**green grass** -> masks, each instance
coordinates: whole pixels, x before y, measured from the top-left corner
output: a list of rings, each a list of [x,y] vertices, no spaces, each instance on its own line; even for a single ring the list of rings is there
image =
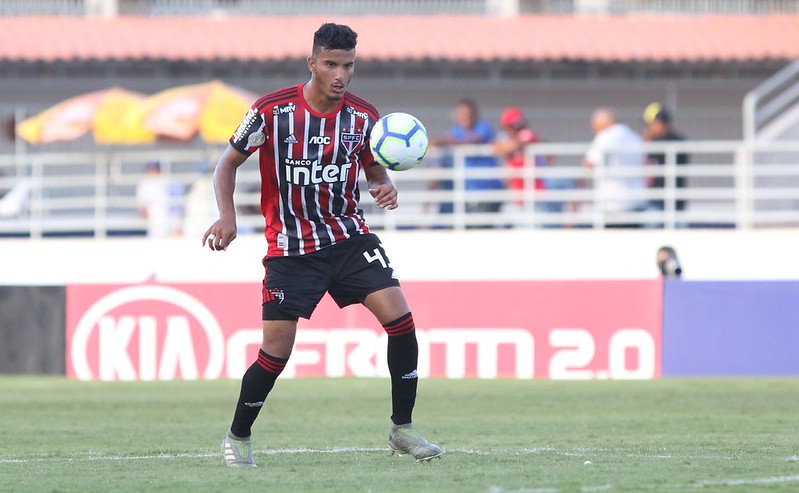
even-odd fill
[[[494,380],[422,380],[415,418],[418,430],[445,449],[444,459],[418,465],[409,457],[390,456],[385,443],[389,411],[387,379],[304,379],[279,381],[253,431],[257,470],[225,469],[218,446],[229,421],[238,391],[238,381],[91,383],[36,377],[2,377],[0,383],[0,491],[41,492],[204,492],[241,491],[264,492],[471,492],[509,493],[702,491],[713,492],[799,491],[799,379],[670,379],[642,382],[591,381],[577,382]]]

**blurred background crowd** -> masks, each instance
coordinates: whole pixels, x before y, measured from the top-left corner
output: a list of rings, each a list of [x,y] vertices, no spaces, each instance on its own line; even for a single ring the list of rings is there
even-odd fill
[[[251,102],[260,95],[307,79],[307,36],[326,20],[346,23],[359,33],[357,71],[350,89],[375,104],[382,114],[404,110],[424,121],[432,142],[424,167],[396,174],[402,206],[394,215],[367,209],[367,217],[375,228],[534,228],[545,227],[740,228],[791,227],[799,225],[799,2],[792,0],[651,0],[347,0],[289,1],[221,0],[0,0],[0,236],[195,235],[215,212],[208,171]],[[241,223],[246,232],[261,228],[258,206],[258,171],[254,163],[240,174]]]

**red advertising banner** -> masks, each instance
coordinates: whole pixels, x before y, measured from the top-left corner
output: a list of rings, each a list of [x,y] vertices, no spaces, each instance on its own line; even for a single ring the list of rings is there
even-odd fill
[[[419,375],[453,378],[650,379],[661,375],[662,282],[653,281],[501,281],[407,282],[402,285],[415,319],[420,350]],[[239,378],[255,358],[261,339],[260,284],[141,284],[133,285],[73,285],[67,287],[67,376],[84,380],[150,380]],[[293,353],[283,377],[324,376],[388,376],[385,359],[386,333],[362,305],[339,310],[329,297],[325,297],[310,320],[301,320]]]

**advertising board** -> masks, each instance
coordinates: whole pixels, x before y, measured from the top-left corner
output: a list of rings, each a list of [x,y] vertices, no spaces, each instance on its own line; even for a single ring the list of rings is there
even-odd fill
[[[799,375],[799,281],[754,281],[696,282],[666,281],[664,287],[663,372],[664,376],[778,376]]]
[[[661,281],[490,281],[406,282],[402,286],[413,312],[420,347],[419,375],[450,378],[650,379],[660,376],[661,302]],[[126,285],[72,285],[67,287],[67,376],[83,380],[150,380],[239,378],[255,358],[261,339],[260,304],[261,286],[249,283],[202,284],[144,284]],[[294,351],[283,377],[327,376],[387,377],[384,331],[367,310],[359,305],[339,310],[328,296],[324,298],[310,320],[300,320]]]

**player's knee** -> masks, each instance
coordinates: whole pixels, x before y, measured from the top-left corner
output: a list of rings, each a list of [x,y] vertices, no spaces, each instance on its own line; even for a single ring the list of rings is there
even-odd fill
[[[275,375],[280,375],[285,368],[288,361],[288,357],[281,358],[269,354],[260,349],[256,363],[266,371]]]
[[[400,336],[412,333],[415,329],[412,313],[409,312],[395,320],[383,325],[383,328],[390,337]]]

